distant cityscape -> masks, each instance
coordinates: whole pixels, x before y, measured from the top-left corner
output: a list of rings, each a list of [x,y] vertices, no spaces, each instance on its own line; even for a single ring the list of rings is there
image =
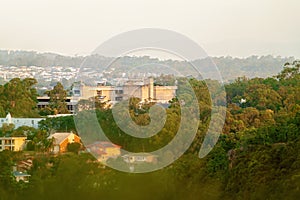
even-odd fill
[[[7,81],[13,78],[17,77],[22,79],[31,77],[36,79],[40,79],[46,81],[46,82],[57,81],[61,81],[64,79],[69,80],[75,77],[80,69],[72,67],[53,66],[49,67],[27,66],[18,66],[20,67],[12,66],[1,66],[0,64],[0,77],[2,77],[4,81]]]
[[[98,82],[105,81],[114,84],[118,83],[120,77],[135,77],[139,78],[152,76],[153,77],[158,77],[162,74],[174,74],[175,72],[160,66],[166,65],[172,67],[176,70],[184,71],[186,75],[190,73],[186,61],[164,60],[155,59],[148,56],[138,57],[125,57],[121,58],[115,62],[108,68],[106,68],[112,59],[98,55],[82,57],[68,57],[50,53],[41,53],[25,51],[12,51],[0,50],[0,83],[4,83],[13,78],[34,78],[38,80],[37,89],[42,95],[43,91],[51,89],[57,82],[61,82],[66,88],[70,88],[73,83],[79,79],[88,84],[96,85]],[[281,71],[285,63],[290,62],[296,59],[292,57],[287,58],[268,56],[251,56],[247,58],[215,57],[192,61],[203,68],[201,73],[209,75],[212,62],[208,60],[211,59],[217,66],[225,82],[230,82],[238,77],[245,76],[250,78],[255,77],[268,77],[275,75]],[[142,69],[135,68],[144,63],[149,63],[152,65]]]

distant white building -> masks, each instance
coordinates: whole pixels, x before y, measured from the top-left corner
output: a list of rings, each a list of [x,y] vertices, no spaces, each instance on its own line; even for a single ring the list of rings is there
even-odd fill
[[[34,128],[38,128],[38,123],[46,118],[13,118],[9,112],[6,117],[7,118],[0,118],[0,127],[2,127],[2,125],[6,123],[7,124],[14,124],[16,129],[17,128],[23,126],[33,127]]]
[[[150,154],[151,153],[145,153],[141,152],[143,153],[136,153],[126,154],[122,156],[125,162],[128,163],[143,163],[141,162],[150,163],[155,163],[157,162],[157,158],[158,156]]]

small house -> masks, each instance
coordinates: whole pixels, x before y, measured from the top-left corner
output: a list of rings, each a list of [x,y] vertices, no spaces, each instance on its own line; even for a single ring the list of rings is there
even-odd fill
[[[114,144],[110,142],[104,141],[98,141],[94,143],[86,146],[87,151],[91,153],[95,156],[96,156],[99,161],[105,162],[107,159],[112,158],[116,158],[121,155],[121,146]]]
[[[0,151],[6,150],[15,151],[22,151],[24,149],[27,137],[0,137]]]
[[[128,163],[156,163],[157,161],[157,156],[149,153],[133,153],[129,154],[125,154],[124,156],[122,156],[125,162]]]
[[[48,137],[49,140],[53,140],[53,146],[51,150],[52,152],[56,154],[58,153],[62,153],[67,151],[67,148],[68,144],[76,142],[79,143],[81,143],[81,140],[79,136],[71,132],[72,133],[64,133],[58,132],[53,134]]]
[[[17,182],[21,181],[25,181],[23,182],[28,183],[29,181],[29,177],[32,175],[30,175],[25,172],[17,171],[13,171],[13,175],[15,179]]]

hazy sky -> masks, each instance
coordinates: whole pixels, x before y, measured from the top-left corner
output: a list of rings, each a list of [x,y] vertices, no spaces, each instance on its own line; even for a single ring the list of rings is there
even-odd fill
[[[179,1],[175,0],[81,0],[0,0],[0,49],[13,49],[32,50],[44,52],[54,52],[66,55],[83,54],[89,54],[100,44],[111,37],[125,31],[141,28],[163,28],[173,30],[183,34],[195,41],[205,49],[210,56],[228,55],[242,57],[253,55],[275,55],[300,57],[300,0],[294,0],[184,0]]]

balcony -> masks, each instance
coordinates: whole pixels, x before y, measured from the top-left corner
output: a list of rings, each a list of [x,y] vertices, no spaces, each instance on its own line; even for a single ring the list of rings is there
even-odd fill
[[[5,140],[4,143],[4,145],[10,145],[8,146],[15,145],[15,141],[13,140]]]

